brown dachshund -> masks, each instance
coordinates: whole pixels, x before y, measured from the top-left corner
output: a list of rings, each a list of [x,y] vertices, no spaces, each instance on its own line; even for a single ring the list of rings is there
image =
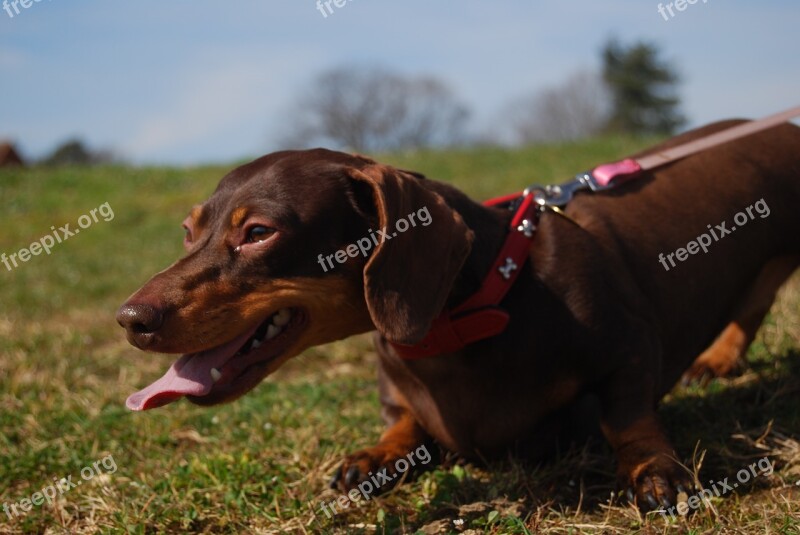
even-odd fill
[[[238,168],[223,178],[214,194],[186,219],[185,257],[151,279],[120,308],[117,317],[132,344],[143,350],[184,354],[160,380],[127,400],[136,411],[159,406],[184,396],[203,406],[237,399],[305,348],[377,329],[382,413],[388,427],[377,445],[348,456],[334,480],[341,488],[351,488],[430,440],[465,457],[485,459],[512,451],[526,455],[546,451],[568,407],[584,395],[596,398],[602,432],[616,452],[620,484],[635,491],[636,502],[646,510],[670,505],[691,481],[658,420],[656,404],[687,372],[694,377],[725,374],[742,358],[777,291],[800,262],[800,128],[787,124],[697,154],[604,193],[579,193],[562,214],[543,212],[528,258],[501,306],[511,317],[503,333],[471,344],[459,352],[418,360],[403,360],[391,345],[419,343],[443,309],[455,307],[477,290],[506,238],[511,212],[478,204],[453,187],[364,158],[320,149],[275,153]],[[684,134],[655,149],[676,145],[738,123],[726,121]],[[401,219],[425,212],[431,225],[407,225],[406,232],[382,233]],[[357,250],[365,237],[372,250]]]

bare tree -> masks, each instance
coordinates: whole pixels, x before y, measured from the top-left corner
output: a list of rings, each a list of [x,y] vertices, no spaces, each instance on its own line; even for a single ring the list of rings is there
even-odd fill
[[[341,68],[322,73],[316,78],[310,89],[300,96],[291,118],[295,125],[283,136],[283,144],[293,146],[309,146],[319,143],[327,143],[357,151],[372,151],[406,149],[458,143],[468,115],[466,107],[458,102],[452,91],[442,82],[432,77],[407,78],[379,69]]]
[[[543,90],[531,96],[521,98],[512,105],[510,113],[513,114],[510,121],[517,140],[522,143],[553,140],[572,140],[597,134],[606,125],[610,109],[610,94],[606,85],[601,76],[584,70],[573,75],[562,85]]]

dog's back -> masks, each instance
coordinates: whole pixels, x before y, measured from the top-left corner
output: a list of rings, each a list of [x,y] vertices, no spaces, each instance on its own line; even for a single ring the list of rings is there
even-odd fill
[[[798,264],[795,256],[800,254],[800,127],[786,124],[703,152],[656,170],[642,180],[608,194],[579,196],[567,212],[589,232],[597,235],[611,250],[653,307],[654,319],[660,324],[664,356],[662,393],[668,391],[690,364],[734,321],[740,328],[738,347],[733,353],[743,353],[772,301],[775,291]],[[687,133],[644,153],[650,154],[735,125],[742,121],[724,121]],[[704,315],[693,314],[698,307],[704,308]]]

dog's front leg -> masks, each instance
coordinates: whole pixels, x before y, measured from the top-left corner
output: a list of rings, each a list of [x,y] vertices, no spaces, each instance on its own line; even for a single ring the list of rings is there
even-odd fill
[[[402,396],[381,369],[380,380],[380,390],[383,418],[388,427],[381,436],[377,445],[348,455],[335,473],[331,482],[331,487],[346,491],[357,487],[362,490],[369,482],[370,494],[377,494],[388,490],[401,481],[404,475],[429,466],[436,451],[433,451],[433,441],[420,425],[405,404]]]
[[[658,374],[657,359],[632,358],[609,377],[600,390],[602,414],[601,423],[603,432],[613,448],[618,462],[618,480],[621,488],[632,492],[636,503],[642,510],[652,510],[677,506],[677,494],[692,489],[692,479],[686,469],[680,464],[672,446],[656,415],[656,381]]]

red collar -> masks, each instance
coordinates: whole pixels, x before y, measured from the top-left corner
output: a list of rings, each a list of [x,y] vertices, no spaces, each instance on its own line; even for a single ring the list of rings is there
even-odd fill
[[[483,204],[491,206],[520,202],[510,225],[510,231],[501,250],[478,291],[456,308],[445,311],[433,321],[431,329],[421,342],[413,346],[391,343],[395,350],[402,359],[414,360],[457,351],[474,342],[500,334],[505,330],[510,319],[509,313],[498,306],[512,286],[528,258],[538,219],[540,206],[535,199],[535,192],[527,190],[522,195],[514,194],[487,201]]]

